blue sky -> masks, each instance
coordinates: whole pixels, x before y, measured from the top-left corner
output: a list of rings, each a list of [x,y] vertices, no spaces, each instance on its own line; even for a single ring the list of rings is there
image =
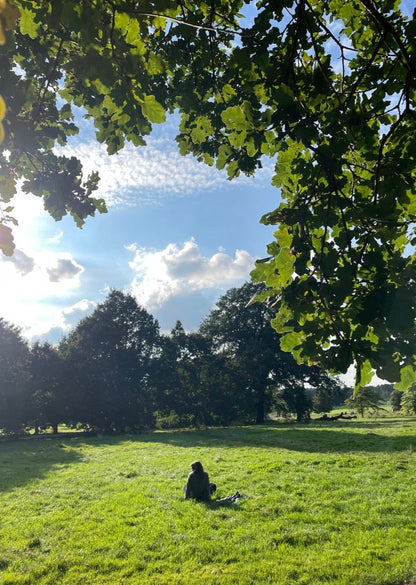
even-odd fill
[[[191,157],[180,157],[174,138],[176,130],[175,118],[170,118],[165,124],[155,127],[146,147],[136,148],[129,145],[117,155],[108,156],[104,147],[96,142],[91,122],[83,122],[80,134],[69,142],[66,152],[82,159],[85,171],[98,170],[101,178],[98,194],[106,200],[109,213],[89,218],[82,229],[77,228],[70,217],[57,223],[43,211],[41,201],[33,196],[21,195],[15,199],[15,213],[20,223],[15,232],[16,252],[12,258],[0,257],[0,277],[3,285],[0,289],[1,317],[22,328],[22,333],[30,340],[40,339],[56,342],[104,299],[111,288],[132,292],[140,304],[158,319],[162,330],[170,330],[179,318],[187,330],[196,329],[220,296],[231,287],[240,285],[247,280],[256,258],[266,255],[266,246],[273,238],[273,229],[258,223],[262,214],[275,208],[279,202],[279,192],[270,186],[274,163],[266,161],[265,168],[254,178],[242,177],[230,182],[224,173],[199,163]]]

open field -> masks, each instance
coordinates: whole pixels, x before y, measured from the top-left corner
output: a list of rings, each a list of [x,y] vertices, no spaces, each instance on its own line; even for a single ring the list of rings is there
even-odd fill
[[[131,585],[140,584],[227,585],[270,584],[415,585],[416,579],[416,418],[388,418],[381,420],[342,421],[301,425],[278,425],[154,433],[140,436],[91,438],[82,437],[19,441],[0,444],[1,475],[0,480],[0,584],[5,585]],[[200,459],[218,486],[218,498],[238,490],[246,496],[235,505],[227,506],[182,501],[182,490],[191,460]]]

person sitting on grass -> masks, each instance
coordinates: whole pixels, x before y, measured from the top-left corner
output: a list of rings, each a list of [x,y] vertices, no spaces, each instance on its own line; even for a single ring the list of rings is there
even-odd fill
[[[211,496],[216,490],[215,484],[210,483],[208,473],[204,471],[201,461],[194,461],[191,465],[191,471],[188,477],[186,485],[184,487],[185,499],[194,499],[198,501],[211,501]]]

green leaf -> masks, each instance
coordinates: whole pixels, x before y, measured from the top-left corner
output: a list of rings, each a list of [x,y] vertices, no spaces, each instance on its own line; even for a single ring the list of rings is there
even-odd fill
[[[166,118],[166,114],[164,109],[162,105],[158,102],[156,100],[154,95],[146,95],[141,105],[143,116],[147,118],[150,122],[155,123],[160,123],[164,122]]]
[[[412,365],[407,365],[401,369],[400,374],[400,381],[394,385],[395,389],[401,391],[405,391],[411,387],[412,385],[416,383],[416,367],[410,366]]]
[[[214,133],[214,130],[210,120],[207,116],[198,116],[195,120],[195,124],[191,132],[191,137],[194,142],[199,143],[203,142],[210,136]]]
[[[292,352],[301,345],[302,340],[302,336],[298,333],[294,332],[284,334],[281,338],[280,343],[281,348],[283,351]]]
[[[371,381],[374,375],[373,369],[369,360],[365,360],[362,364],[357,365],[356,378],[355,384],[354,393],[357,393],[360,388],[368,385]]]
[[[31,11],[25,8],[20,8],[20,29],[21,33],[25,35],[29,35],[31,39],[36,39],[38,35],[39,23],[35,23],[35,14]]]
[[[247,108],[240,106],[231,106],[222,112],[221,117],[224,123],[228,129],[233,130],[246,130],[251,129],[252,125],[251,121],[247,117]]]
[[[151,75],[155,75],[163,73],[165,69],[165,62],[162,56],[153,52],[151,52],[148,57],[147,64],[147,70]]]
[[[275,260],[275,264],[278,270],[282,286],[287,286],[292,280],[294,269],[294,261],[295,259],[289,248],[281,248],[279,253]]]

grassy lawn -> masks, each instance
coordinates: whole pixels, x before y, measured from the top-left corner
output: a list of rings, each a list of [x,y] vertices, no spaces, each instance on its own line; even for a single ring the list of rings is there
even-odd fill
[[[19,441],[0,444],[0,585],[126,585],[145,584],[228,585],[269,584],[416,585],[416,418],[386,418],[382,420],[337,421],[332,423],[314,422],[307,425],[279,425],[155,433],[141,436],[90,438],[82,437]],[[218,498],[239,491],[246,496],[235,505],[224,506],[183,501],[181,488],[186,479],[190,461],[199,458],[218,486]]]

